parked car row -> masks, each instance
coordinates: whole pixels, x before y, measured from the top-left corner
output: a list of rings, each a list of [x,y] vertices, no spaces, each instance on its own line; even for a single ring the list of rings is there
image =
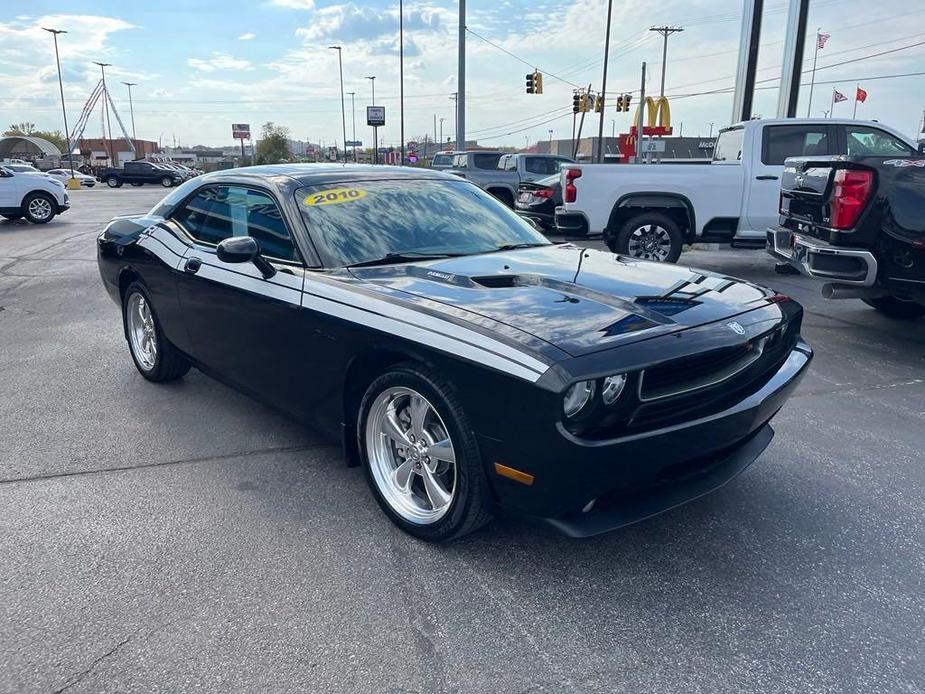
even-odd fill
[[[23,171],[20,167],[33,168],[26,165],[0,166],[0,215],[8,220],[25,219],[36,224],[44,224],[69,208],[69,198],[63,182],[58,178],[37,172]]]

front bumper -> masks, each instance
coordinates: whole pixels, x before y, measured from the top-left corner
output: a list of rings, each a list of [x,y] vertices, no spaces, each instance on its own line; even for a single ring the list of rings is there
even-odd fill
[[[876,283],[878,272],[878,264],[876,256],[870,251],[863,249],[834,246],[824,241],[802,234],[793,232],[783,227],[778,227],[767,230],[767,251],[773,257],[790,265],[809,277],[833,283],[864,287],[871,287]]]
[[[519,443],[517,455],[506,452],[513,468],[523,456],[530,456],[535,478],[531,487],[499,478],[495,487],[502,504],[518,512],[544,520],[562,532],[573,537],[592,536],[649,518],[722,487],[753,463],[769,443],[774,433],[768,425],[805,374],[814,354],[807,343],[800,341],[764,385],[723,411],[691,421],[610,440],[592,441],[578,439],[560,430],[558,445],[548,439]],[[503,456],[501,451],[483,450],[483,454]]]

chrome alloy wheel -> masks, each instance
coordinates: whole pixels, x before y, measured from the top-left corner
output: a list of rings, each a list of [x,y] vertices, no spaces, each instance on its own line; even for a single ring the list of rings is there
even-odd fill
[[[391,387],[379,394],[371,405],[365,428],[365,442],[372,476],[380,493],[394,512],[408,522],[423,525],[433,524],[441,519],[449,510],[455,494],[457,482],[455,450],[447,428],[433,406],[421,395],[412,389],[403,387]]]
[[[47,198],[41,197],[37,197],[29,202],[28,211],[32,218],[41,221],[49,218],[53,212],[51,204]]]
[[[671,236],[666,229],[656,224],[645,224],[633,230],[629,237],[628,244],[628,256],[648,260],[663,262],[668,258],[671,248]]]
[[[146,371],[152,370],[156,364],[157,350],[157,338],[152,314],[145,297],[136,291],[128,299],[126,311],[130,348],[140,366]]]

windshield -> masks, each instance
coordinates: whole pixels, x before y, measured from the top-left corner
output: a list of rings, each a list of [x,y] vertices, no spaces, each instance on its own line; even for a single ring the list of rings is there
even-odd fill
[[[438,154],[433,157],[432,164],[435,165],[444,165],[448,166],[452,164],[453,158],[451,154]]]
[[[297,190],[296,198],[307,224],[315,239],[339,265],[350,265],[384,258],[390,254],[475,254],[493,251],[502,246],[517,244],[548,244],[546,238],[500,202],[477,187],[464,181],[418,180],[380,180],[313,186]]]

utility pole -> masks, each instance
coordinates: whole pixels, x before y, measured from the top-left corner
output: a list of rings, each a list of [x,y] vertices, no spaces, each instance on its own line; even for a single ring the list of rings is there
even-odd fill
[[[608,0],[605,37],[604,58],[602,81],[600,96],[602,103],[600,111],[598,138],[598,146],[597,159],[599,163],[604,163],[603,133],[605,114],[605,100],[606,86],[611,26],[612,8],[613,0]]]
[[[130,104],[130,116],[132,127],[132,134],[133,140],[137,139],[136,134],[135,126],[133,109],[132,92],[132,87],[137,85],[137,83],[121,82],[128,87],[128,91]]]
[[[356,140],[355,113],[355,92],[347,92],[351,97],[352,121],[352,139],[354,143],[352,146],[354,163],[357,163]]]
[[[68,32],[65,30],[42,28],[53,35],[60,93],[61,97],[62,113],[64,121],[64,134],[66,141],[67,153],[71,174],[69,181],[74,179],[73,160],[73,148],[70,141],[70,136],[67,123],[65,103],[63,91],[63,83],[61,73],[60,64],[57,41],[57,36]]]
[[[663,97],[665,92],[665,78],[667,58],[667,49],[668,37],[674,33],[683,31],[683,28],[670,26],[661,26],[657,27],[651,27],[649,30],[663,35],[663,53],[661,77],[660,97]]]
[[[109,140],[106,149],[108,158],[111,166],[115,163],[112,148],[111,128],[109,116],[109,97],[105,79],[105,67],[111,66],[111,64],[93,61],[95,64],[101,67],[104,101],[103,105],[105,117],[106,129],[104,133],[104,139]]]
[[[458,96],[458,92],[454,92],[449,98],[454,102],[454,111],[455,117],[454,121],[455,125],[455,131],[457,139],[457,150],[462,151],[465,145],[464,141],[460,145],[459,134],[459,117]]]
[[[439,145],[439,141],[437,139],[437,117],[435,113],[433,116],[433,137],[435,144]],[[439,152],[439,147],[435,150]]]
[[[404,124],[404,94],[403,71],[403,1],[399,0],[399,18],[400,60],[400,149],[400,166],[403,166],[405,162],[405,147]]]
[[[329,46],[329,49],[337,50],[338,58],[340,82],[340,88],[342,112],[342,128],[344,148],[344,156],[343,160],[345,164],[347,160],[346,139],[345,101],[343,81],[342,58],[342,46]]]
[[[443,145],[443,124],[446,118],[442,117],[440,118],[439,119],[439,132],[440,136],[439,140],[441,144],[442,147]]]
[[[372,149],[373,159],[373,164],[378,164],[378,150],[377,127],[373,125],[373,145]],[[371,96],[372,100],[371,105],[375,107],[375,82],[376,76],[366,76],[366,79],[370,80],[372,93]]]
[[[709,137],[712,138],[713,134],[712,136],[714,126],[714,122],[710,122],[709,125],[710,126]]]
[[[458,71],[456,100],[456,128],[457,150],[465,150],[466,139],[465,134],[465,101],[466,79],[466,7],[465,0],[459,0],[458,52]]]
[[[644,111],[645,97],[646,66],[646,62],[643,62],[641,69],[641,81],[639,105],[637,109],[636,136],[636,164],[641,163],[642,155],[643,118]]]
[[[552,151],[552,142],[554,129],[550,129],[548,130],[549,136],[549,152],[551,155]]]

